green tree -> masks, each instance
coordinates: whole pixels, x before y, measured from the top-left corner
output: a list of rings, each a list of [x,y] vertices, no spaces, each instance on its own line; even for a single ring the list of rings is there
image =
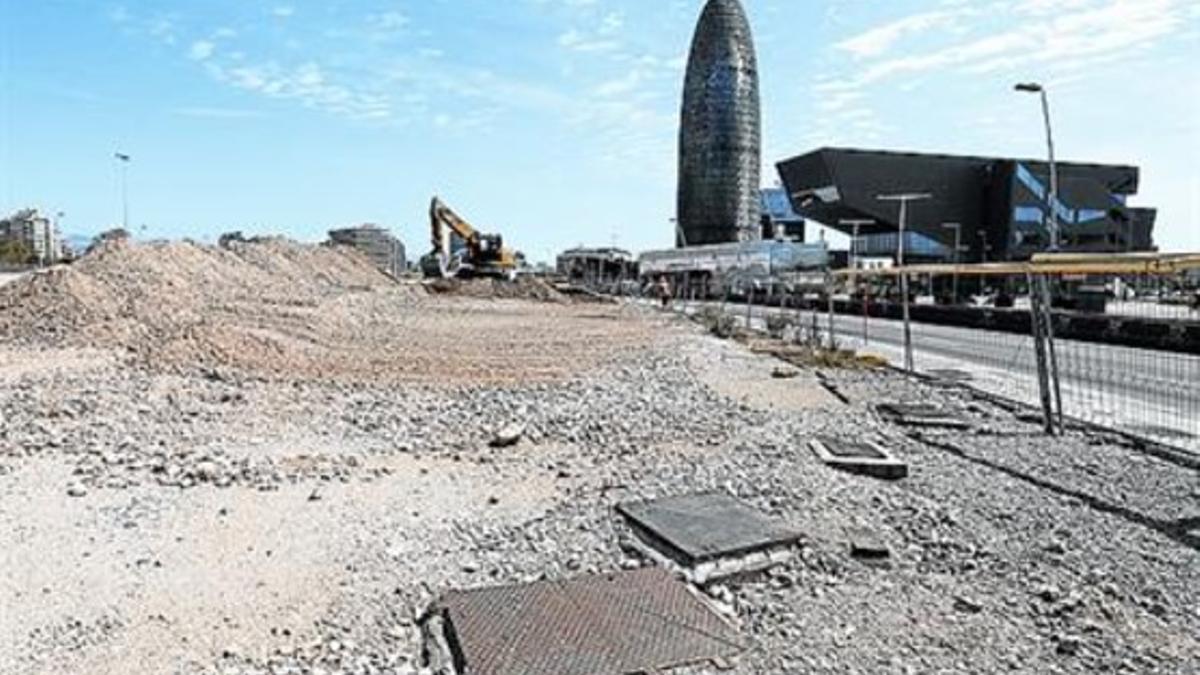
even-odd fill
[[[6,241],[0,241],[0,262],[12,264],[25,264],[33,256],[33,252],[22,242],[17,240],[8,240]]]

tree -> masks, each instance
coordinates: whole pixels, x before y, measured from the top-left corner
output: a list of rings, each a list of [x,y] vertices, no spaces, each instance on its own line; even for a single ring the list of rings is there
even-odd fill
[[[34,255],[32,251],[22,241],[15,240],[0,241],[0,262],[25,265]]]
[[[92,248],[93,248],[105,243],[123,240],[128,240],[132,237],[129,232],[122,228],[114,228],[101,233],[92,241]]]

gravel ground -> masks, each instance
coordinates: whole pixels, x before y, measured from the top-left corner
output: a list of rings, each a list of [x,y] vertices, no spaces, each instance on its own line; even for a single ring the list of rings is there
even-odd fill
[[[404,307],[417,376],[374,378],[354,368],[330,377],[209,368],[153,369],[127,353],[98,349],[0,349],[0,673],[417,673],[421,650],[415,620],[441,590],[573,576],[643,564],[622,543],[627,534],[611,510],[620,501],[716,489],[728,491],[804,532],[799,556],[763,577],[707,589],[734,617],[754,646],[732,668],[733,673],[1200,673],[1200,482],[1195,472],[1144,455],[1113,437],[1079,432],[1049,440],[1010,409],[886,371],[804,372],[784,385],[770,377],[777,362],[707,336],[690,324],[637,309],[434,298]],[[887,442],[912,470],[905,481],[883,482],[827,470],[804,443],[818,432]],[[884,422],[872,409],[880,401],[937,401],[971,420],[972,430],[914,432]],[[865,526],[892,550],[884,564],[851,558],[846,533]],[[533,360],[535,377],[468,377],[486,369],[487,344],[514,345],[499,362],[510,369]],[[453,365],[455,336],[467,336],[469,367],[443,382],[435,364]],[[489,448],[494,431],[514,422],[526,424],[526,436],[514,449]],[[551,317],[514,343],[514,316]],[[395,372],[403,372],[404,347],[391,348]],[[601,345],[602,357],[584,358],[591,344]]]

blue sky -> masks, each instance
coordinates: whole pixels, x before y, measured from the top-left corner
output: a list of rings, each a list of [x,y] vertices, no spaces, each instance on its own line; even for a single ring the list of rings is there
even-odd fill
[[[318,240],[329,227],[371,221],[392,227],[417,251],[426,248],[427,202],[435,192],[483,229],[498,231],[537,260],[579,242],[643,248],[671,245],[678,105],[685,57],[702,0],[208,0],[204,2],[57,0],[0,0],[0,211],[31,205],[65,213],[64,231],[92,234],[121,220],[113,151],[130,153],[131,222],[151,236],[208,239],[232,228]],[[745,0],[757,41],[762,76],[765,180],[775,182],[774,161],[826,145],[1041,157],[1045,152],[1037,100],[1011,92],[1014,81],[1037,78],[1050,84],[1062,159],[1136,164],[1143,167],[1142,194],[1134,203],[1161,207],[1159,239],[1167,248],[1200,250],[1200,3],[1195,0]]]

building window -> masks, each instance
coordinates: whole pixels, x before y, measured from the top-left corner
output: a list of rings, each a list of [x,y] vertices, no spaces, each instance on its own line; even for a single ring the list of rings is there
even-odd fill
[[[1017,223],[1035,223],[1040,225],[1044,223],[1044,214],[1042,208],[1035,206],[1017,206],[1014,210],[1013,220]]]

